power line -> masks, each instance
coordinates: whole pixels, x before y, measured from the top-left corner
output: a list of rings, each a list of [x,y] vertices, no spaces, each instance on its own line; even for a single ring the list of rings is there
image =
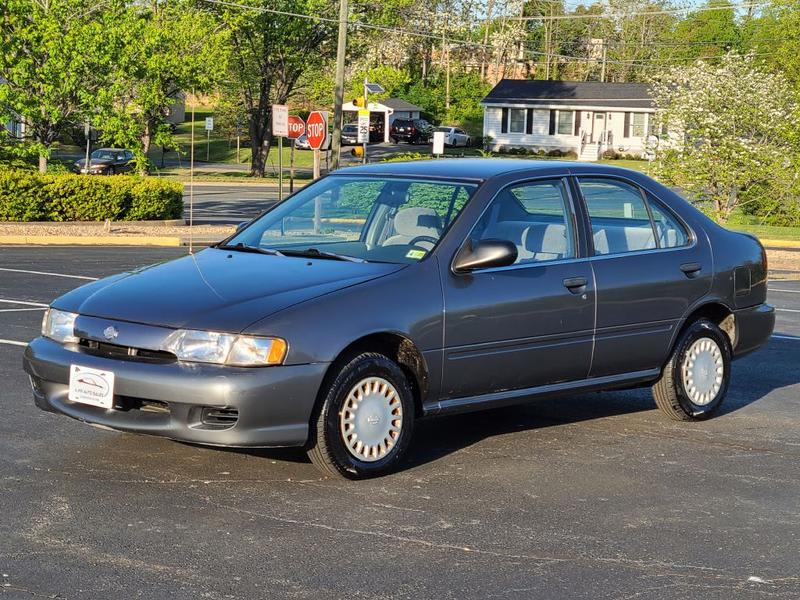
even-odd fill
[[[480,43],[476,41],[453,38],[449,38],[439,34],[371,24],[360,21],[350,21],[347,26],[359,28],[424,38],[458,45],[504,51],[512,51],[516,48],[533,56],[543,57],[580,62],[598,63],[600,59],[588,56],[575,56],[541,51],[531,49],[522,41],[513,43],[508,47]],[[232,2],[228,0],[201,0],[207,3],[243,9],[328,23],[339,23],[338,19],[263,7],[254,6]],[[630,66],[663,66],[668,63],[653,64],[652,59],[639,65],[630,62],[637,59],[624,60],[620,59],[607,59],[606,64],[618,64]],[[684,64],[688,59],[677,59],[673,64]],[[719,57],[703,57],[708,60]],[[765,53],[761,55],[771,55],[771,53]]]
[[[608,19],[618,15],[627,17],[677,14],[699,12],[725,10],[735,10],[749,8],[756,8],[769,5],[769,2],[752,2],[748,3],[736,4],[724,6],[710,6],[692,7],[646,11],[619,12],[612,10],[602,13],[568,14],[547,16],[549,15],[533,16],[506,16],[505,19],[516,21],[540,21],[563,20],[588,19]]]

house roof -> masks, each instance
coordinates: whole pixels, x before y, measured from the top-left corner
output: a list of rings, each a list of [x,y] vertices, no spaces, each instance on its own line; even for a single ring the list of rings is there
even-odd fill
[[[482,104],[568,105],[595,106],[613,108],[652,108],[653,104],[647,84],[633,83],[583,82],[542,80],[525,80],[503,79],[495,86],[483,100]]]
[[[380,103],[396,111],[419,111],[421,112],[425,110],[418,106],[412,104],[404,100],[396,98],[386,98],[388,99],[381,100]]]

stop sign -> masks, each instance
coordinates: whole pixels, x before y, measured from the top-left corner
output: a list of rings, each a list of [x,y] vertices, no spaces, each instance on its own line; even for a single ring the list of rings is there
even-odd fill
[[[297,116],[292,115],[288,117],[288,138],[293,139],[297,139],[305,133],[305,122],[301,118]]]
[[[323,113],[319,111],[312,111],[306,122],[306,134],[308,142],[311,148],[316,150],[322,147],[327,135],[327,119]]]

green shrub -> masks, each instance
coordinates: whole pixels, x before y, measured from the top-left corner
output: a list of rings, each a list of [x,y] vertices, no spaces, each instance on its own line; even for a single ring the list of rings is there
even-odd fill
[[[143,220],[180,218],[183,210],[182,186],[178,183],[127,176],[104,177],[71,175],[40,175],[31,171],[11,170],[0,172],[0,221],[70,221]]]

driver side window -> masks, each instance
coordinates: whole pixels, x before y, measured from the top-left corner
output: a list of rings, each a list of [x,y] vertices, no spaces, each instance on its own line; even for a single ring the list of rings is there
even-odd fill
[[[529,182],[504,189],[495,197],[476,226],[471,235],[473,243],[487,239],[496,239],[510,241],[516,245],[518,253],[515,265],[566,259],[576,257],[573,226],[568,195],[564,181],[559,179]]]

